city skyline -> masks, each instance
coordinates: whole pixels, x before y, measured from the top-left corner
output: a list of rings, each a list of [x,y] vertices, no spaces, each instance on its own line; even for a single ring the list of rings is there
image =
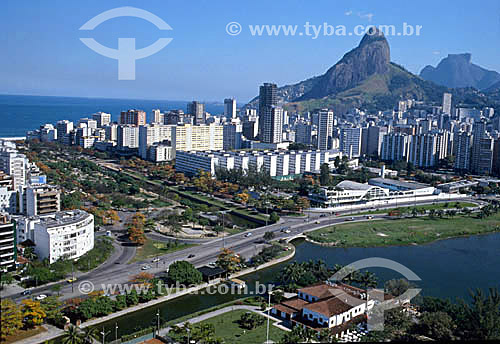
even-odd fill
[[[416,74],[426,65],[435,65],[450,53],[471,52],[474,62],[488,69],[500,70],[494,46],[500,30],[498,23],[499,5],[493,1],[485,1],[479,7],[465,1],[400,5],[394,2],[373,5],[342,2],[334,5],[323,2],[312,8],[306,8],[296,3],[288,3],[285,16],[281,5],[259,2],[246,6],[244,17],[239,5],[223,2],[217,4],[202,2],[190,9],[190,13],[198,17],[196,23],[186,20],[186,9],[174,3],[150,2],[145,6],[135,0],[126,4],[150,11],[165,20],[174,29],[167,34],[173,37],[172,43],[159,53],[137,62],[137,79],[133,81],[120,81],[116,79],[117,67],[116,60],[108,59],[93,52],[80,42],[79,37],[93,36],[104,45],[115,47],[117,37],[136,37],[138,47],[143,47],[163,35],[152,24],[138,18],[117,18],[96,28],[95,33],[82,32],[77,29],[91,18],[103,11],[124,5],[119,2],[98,3],[90,2],[84,9],[58,0],[49,6],[16,6],[9,0],[4,14],[9,14],[2,22],[7,39],[2,39],[8,53],[0,58],[4,84],[0,84],[0,93],[115,98],[186,100],[198,99],[212,101],[233,97],[244,103],[256,96],[255,87],[269,80],[281,86],[322,74],[360,40],[359,36],[333,37],[253,37],[248,31],[248,25],[255,24],[284,25],[303,25],[308,22],[318,25],[325,23],[348,26],[393,24],[398,26],[405,22],[424,27],[419,37],[388,37],[392,48],[392,60]],[[239,21],[246,31],[237,36],[228,36],[225,26],[232,21]],[[277,48],[281,53],[264,59],[254,59],[254,52]],[[440,13],[439,23],[427,16],[429,9]],[[466,16],[468,25],[457,26],[456,18]],[[63,21],[54,19],[64,13]],[[22,37],[23,45],[14,37]]]

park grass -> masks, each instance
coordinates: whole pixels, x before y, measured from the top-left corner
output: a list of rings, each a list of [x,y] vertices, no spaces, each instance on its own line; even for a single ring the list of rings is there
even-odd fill
[[[174,252],[196,246],[196,244],[178,243],[178,245],[176,246],[167,247],[166,243],[164,242],[147,239],[145,244],[137,249],[134,257],[131,261],[131,263],[144,260],[158,256]]]
[[[3,344],[8,344],[24,340],[47,331],[44,327],[40,326],[39,326],[32,329],[26,329],[28,330],[22,329],[18,330],[15,334],[9,336],[3,337],[2,335],[1,342]]]
[[[363,212],[355,212],[352,214],[361,215],[371,215],[384,214],[388,213],[392,211],[401,210],[406,210],[411,212],[415,207],[417,211],[421,210],[425,210],[425,211],[433,209],[436,210],[440,210],[455,209],[457,208],[456,204],[458,203],[460,208],[473,207],[477,207],[478,205],[473,203],[467,202],[455,202],[451,202],[431,204],[412,206],[408,206],[386,209],[375,210]],[[347,216],[351,216],[351,214],[342,214],[338,216],[340,217]],[[448,206],[445,205],[449,203]]]
[[[465,216],[457,216],[453,218],[436,218],[422,217],[343,224],[322,228],[307,234],[308,239],[317,242],[327,244],[338,247],[369,247],[423,244],[435,241],[440,239],[489,233],[494,232],[500,232],[500,212],[486,218],[478,219],[475,214],[471,217]]]
[[[238,321],[242,315],[249,311],[240,309],[228,312],[200,322],[200,324],[213,324],[215,328],[215,336],[222,338],[225,343],[242,343],[251,344],[264,343],[266,339],[267,320],[264,316],[260,316],[266,320],[262,325],[261,325],[251,330],[245,330],[238,325]],[[269,338],[275,342],[278,342],[286,332],[272,325],[273,320],[272,319],[269,328]]]

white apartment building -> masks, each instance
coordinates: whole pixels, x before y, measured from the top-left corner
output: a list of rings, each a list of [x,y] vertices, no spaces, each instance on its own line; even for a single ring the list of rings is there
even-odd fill
[[[11,213],[16,213],[17,198],[17,194],[13,187],[13,181],[11,177],[0,170],[0,213],[4,212]]]
[[[110,124],[111,122],[111,114],[103,112],[98,112],[92,115],[92,119],[95,120],[98,128],[102,128]]]
[[[19,218],[17,224],[17,241],[22,242],[29,239],[35,243],[35,253],[42,259],[47,258],[51,264],[62,258],[69,259],[74,259],[79,257],[91,250],[94,246],[94,216],[82,210],[72,210],[70,211],[64,211],[49,215]]]
[[[224,99],[224,116],[227,118],[234,119],[236,118],[236,114],[237,108],[236,101],[234,98],[230,98],[228,99]]]
[[[119,149],[130,148],[139,148],[139,127],[132,125],[119,125],[117,128],[117,145]]]
[[[408,161],[409,157],[409,151],[411,140],[411,136],[405,134],[395,133],[390,133],[383,137],[381,153],[381,159],[389,161]]]
[[[318,151],[264,151],[242,152],[227,152],[223,151],[215,152],[177,152],[176,161],[176,170],[191,175],[195,175],[201,170],[209,172],[214,176],[217,167],[230,170],[234,168],[238,169],[247,170],[251,166],[259,170],[265,170],[273,177],[293,177],[308,172],[318,172],[323,162],[332,166],[336,156],[341,157],[341,153],[337,150]]]
[[[16,245],[15,231],[15,225],[7,214],[3,214],[0,210],[0,271],[5,272],[15,269],[16,251],[17,251]]]
[[[139,126],[139,153],[142,159],[148,159],[148,151],[152,144],[163,142],[166,141],[171,142],[172,128],[176,126],[173,125],[153,124],[149,125]]]
[[[188,124],[173,126],[171,129],[171,145],[175,150],[175,154],[179,151],[214,151],[223,149],[223,126],[212,123],[208,125],[194,125]]]
[[[13,186],[14,190],[15,190],[26,185],[26,179],[27,169],[29,165],[29,162],[25,155],[18,153],[15,144],[4,140],[0,140],[0,170],[7,174],[11,176],[13,180]]]
[[[174,151],[172,147],[168,145],[166,145],[159,143],[155,143],[149,147],[147,159],[151,161],[158,162],[170,161],[174,159]]]

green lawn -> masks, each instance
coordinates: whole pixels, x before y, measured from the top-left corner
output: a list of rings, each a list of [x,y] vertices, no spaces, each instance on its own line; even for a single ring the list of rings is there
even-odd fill
[[[385,214],[391,211],[405,209],[411,212],[414,207],[418,210],[429,210],[433,209],[437,210],[457,209],[456,202],[451,201],[446,207],[446,203],[429,204],[423,205],[417,205],[417,207],[411,206],[402,207],[387,209],[376,210],[357,213],[355,209],[352,214],[361,215],[365,215],[363,214],[370,215],[381,214]],[[477,207],[477,204],[466,202],[459,202],[459,207],[463,208],[468,207]],[[352,216],[349,214],[343,214],[339,217],[346,216]]]
[[[266,337],[267,319],[263,317],[265,320],[264,324],[252,330],[245,330],[239,326],[238,321],[243,314],[247,312],[246,310],[234,310],[206,320],[200,323],[205,323],[214,324],[216,336],[222,338],[225,343],[234,343],[257,344],[265,343]],[[270,339],[277,343],[286,332],[272,325],[272,319],[269,327],[270,331]]]
[[[158,241],[147,239],[146,243],[142,246],[137,249],[135,257],[130,261],[133,262],[144,260],[151,258],[169,253],[175,252],[181,250],[191,247],[196,246],[195,244],[178,243],[177,245],[172,245],[174,244],[169,245],[165,242]]]
[[[327,227],[308,233],[307,236],[314,241],[324,243],[330,243],[339,247],[369,247],[399,245],[422,244],[441,239],[460,236],[465,236],[493,232],[500,232],[500,212],[489,217],[482,219],[476,219],[474,214],[472,217],[462,216],[457,216],[453,218],[433,219],[427,217],[411,218],[343,224]]]

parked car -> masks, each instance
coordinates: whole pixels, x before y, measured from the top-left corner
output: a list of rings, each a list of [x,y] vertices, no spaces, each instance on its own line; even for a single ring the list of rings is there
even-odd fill
[[[42,294],[39,295],[34,298],[38,301],[42,300],[48,297],[46,296],[48,295]]]

